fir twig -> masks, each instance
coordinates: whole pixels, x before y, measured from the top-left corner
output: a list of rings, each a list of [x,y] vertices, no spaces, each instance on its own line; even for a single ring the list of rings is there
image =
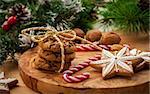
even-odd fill
[[[108,25],[111,25],[118,28],[119,29],[120,29],[127,32],[148,32],[149,30],[149,12],[148,10],[142,11],[138,6],[138,1],[136,0],[115,0],[111,2],[110,2],[105,6],[105,10],[100,11],[99,14],[103,16],[102,20],[104,20],[100,23],[104,24],[103,23],[105,24],[110,23],[111,20],[113,23]]]

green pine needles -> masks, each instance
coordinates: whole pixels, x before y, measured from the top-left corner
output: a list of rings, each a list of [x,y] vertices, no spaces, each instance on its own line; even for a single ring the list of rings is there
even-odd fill
[[[114,27],[129,33],[130,32],[149,32],[149,11],[148,9],[144,10],[141,10],[138,6],[138,0],[112,0],[114,1],[110,2],[109,3],[105,5],[104,10],[99,11],[99,14],[102,15],[101,23],[107,25],[105,24],[109,24],[109,26],[114,26]]]
[[[13,57],[14,53],[18,51],[19,50],[18,33],[15,31],[10,32],[6,32],[0,29],[0,64],[3,64],[3,61],[9,56]]]

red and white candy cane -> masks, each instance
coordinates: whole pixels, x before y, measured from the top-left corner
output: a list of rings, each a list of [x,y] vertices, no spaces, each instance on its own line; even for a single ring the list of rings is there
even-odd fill
[[[81,75],[73,76],[72,75],[76,72],[80,71],[80,70],[85,68],[88,67],[90,62],[92,61],[96,61],[101,59],[101,55],[97,54],[99,55],[95,55],[94,57],[89,58],[82,63],[77,65],[77,66],[69,68],[69,70],[64,71],[63,74],[63,79],[67,82],[71,83],[75,83],[83,81],[89,78],[90,76],[90,74],[88,73],[82,73]]]
[[[80,44],[76,46],[76,51],[98,51],[98,49],[94,46],[92,45]],[[108,45],[97,45],[103,49],[110,50],[110,47],[112,46]]]
[[[98,51],[98,50],[95,46],[91,45],[83,44],[78,44],[80,45],[76,45],[76,51]],[[112,45],[97,45],[103,49],[108,50],[110,50]],[[123,46],[128,46],[126,47],[130,48],[130,46],[126,44],[123,44]]]

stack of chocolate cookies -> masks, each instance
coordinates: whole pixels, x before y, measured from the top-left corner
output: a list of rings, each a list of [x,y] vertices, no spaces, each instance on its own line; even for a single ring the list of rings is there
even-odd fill
[[[60,70],[62,60],[61,59],[62,55],[61,54],[61,49],[60,44],[56,39],[52,38],[53,39],[46,39],[43,41],[39,43],[39,50],[37,56],[33,57],[32,62],[33,63],[35,68],[39,69],[46,70],[53,72],[58,72],[59,68]],[[62,40],[61,39],[61,43],[62,43],[64,47],[64,51],[65,59],[64,57],[65,64],[63,70],[65,70],[69,68],[71,64],[71,62],[75,57],[75,46],[73,42],[72,41]]]

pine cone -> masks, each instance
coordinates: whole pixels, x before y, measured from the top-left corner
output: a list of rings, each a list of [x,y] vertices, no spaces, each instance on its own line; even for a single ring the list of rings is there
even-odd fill
[[[21,4],[16,4],[10,8],[9,8],[8,12],[9,12],[11,16],[16,16],[17,18],[17,22],[21,23],[25,23],[30,20],[31,16],[31,13],[29,9],[24,5],[20,3]]]
[[[144,10],[149,9],[149,0],[139,0],[138,7],[143,11]]]

